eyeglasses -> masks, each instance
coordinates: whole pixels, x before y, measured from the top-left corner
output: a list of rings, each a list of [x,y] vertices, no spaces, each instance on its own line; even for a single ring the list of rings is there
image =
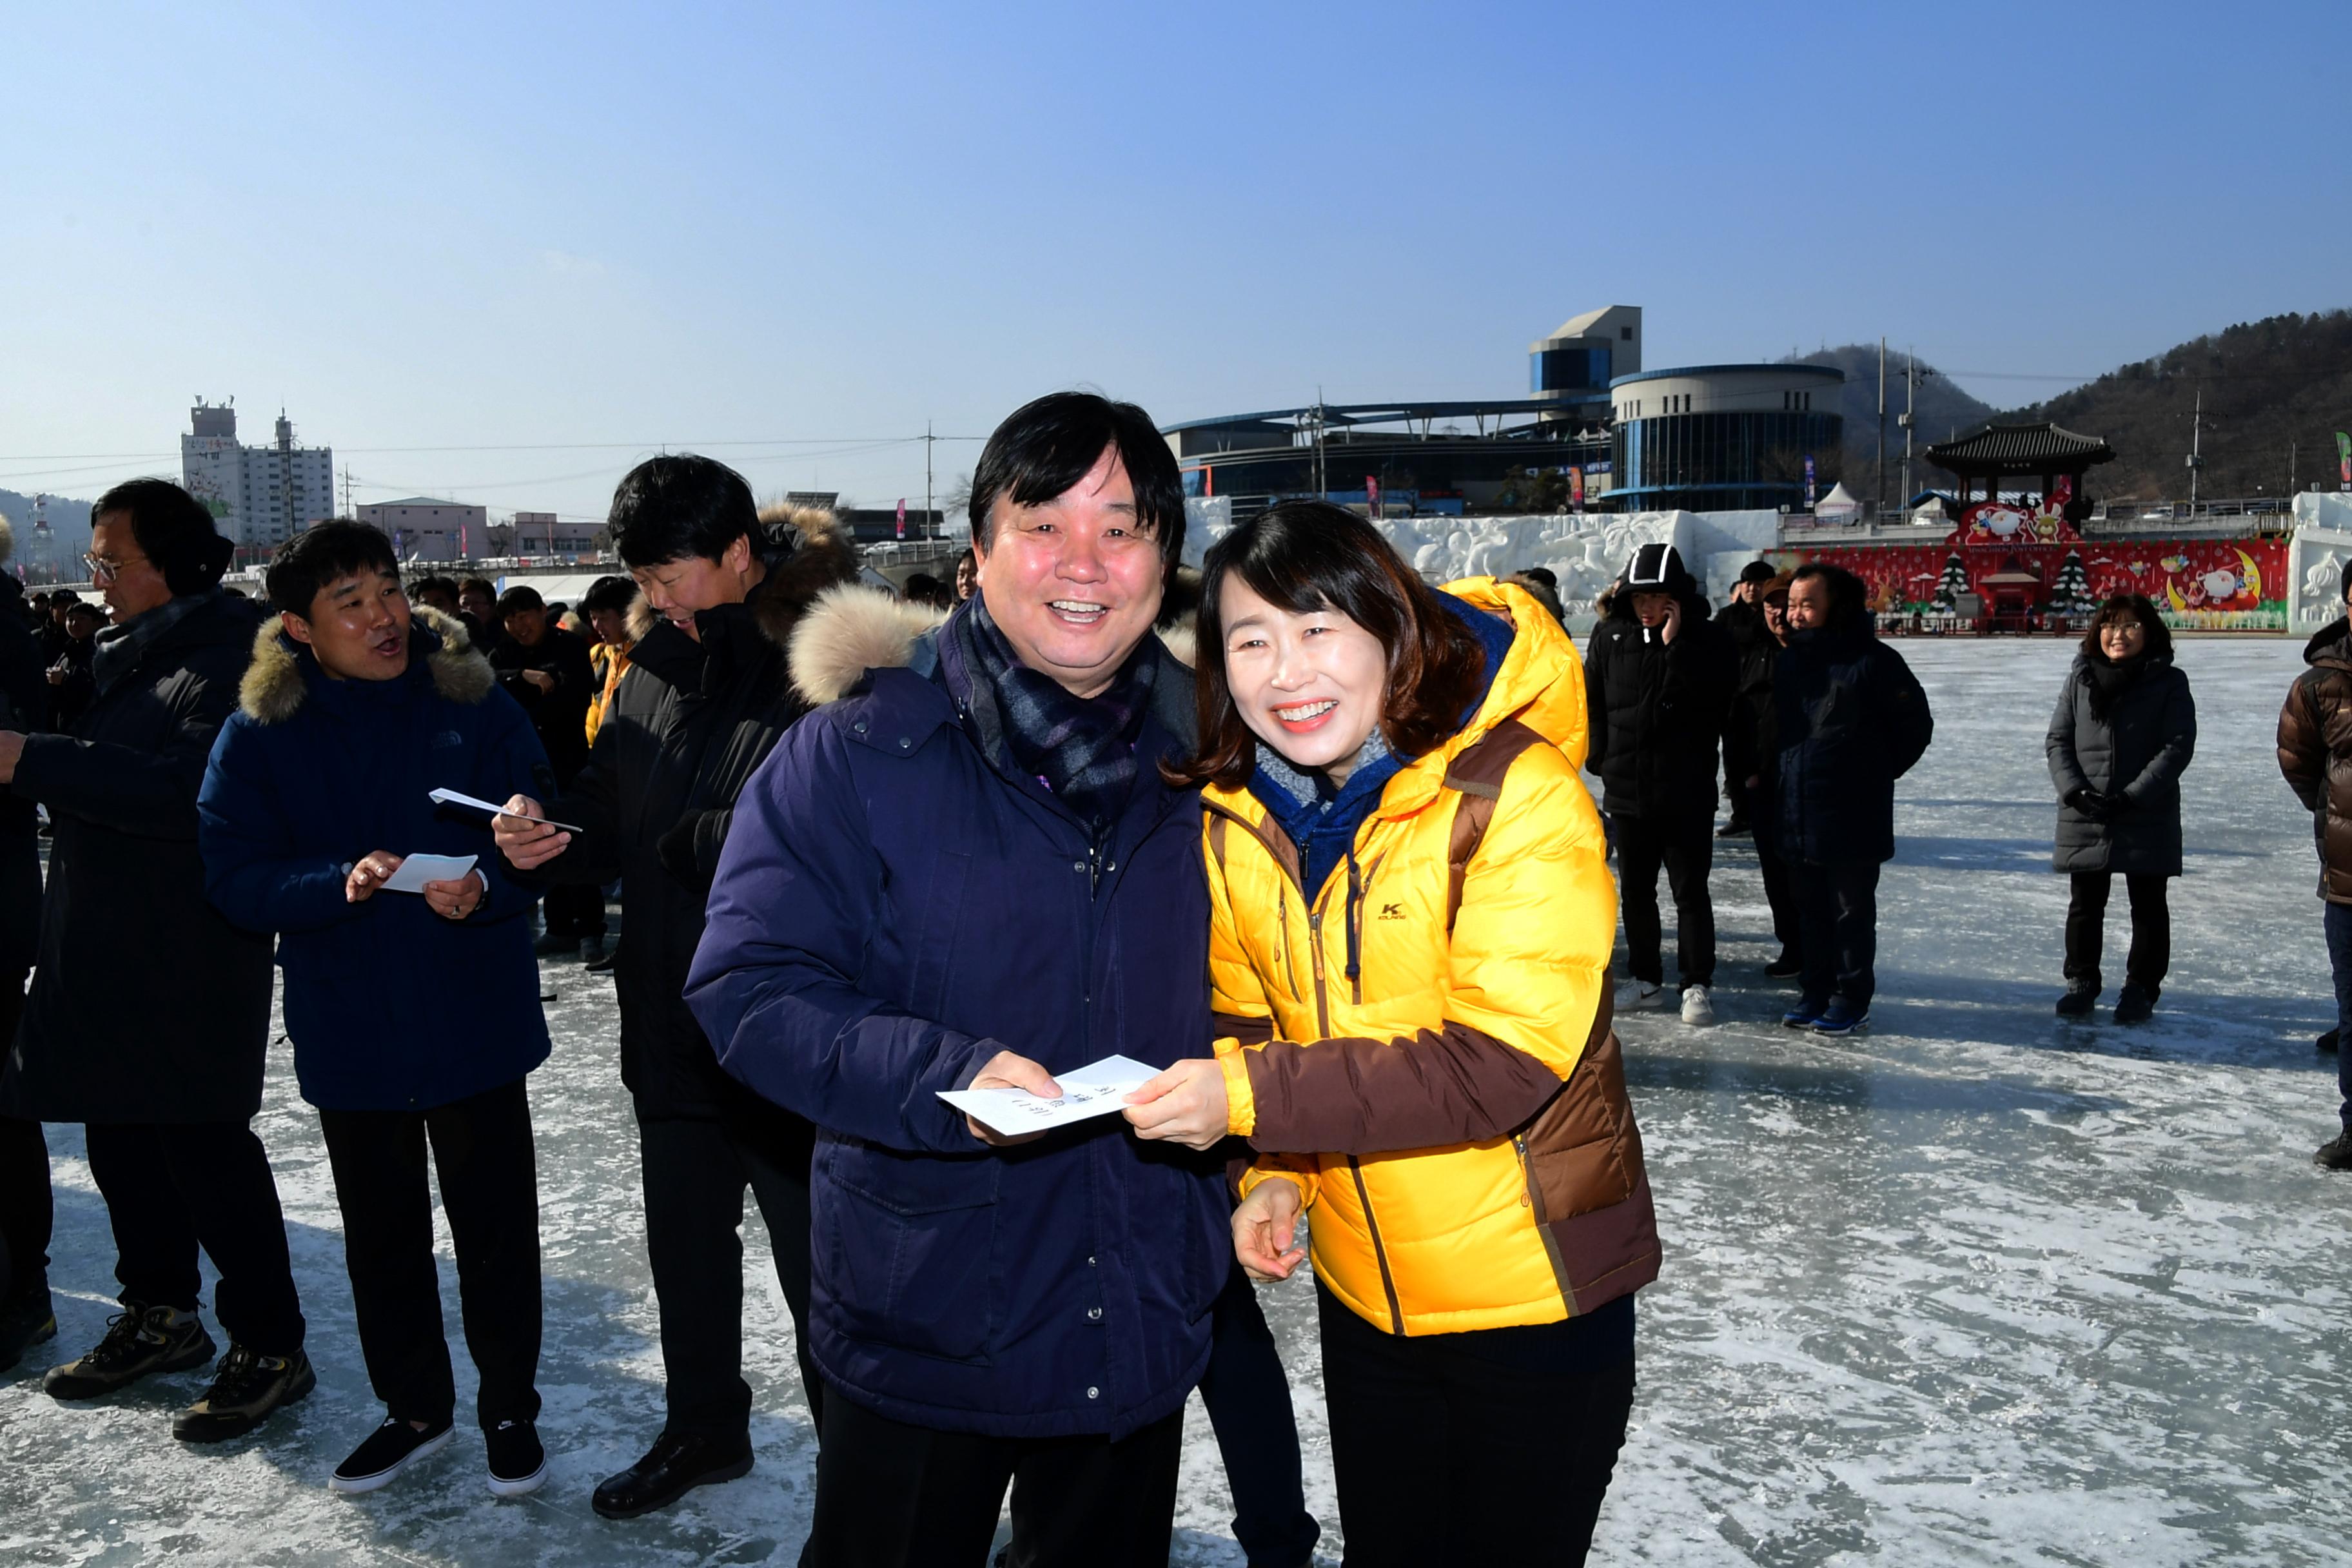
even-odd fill
[[[90,573],[94,584],[110,583],[116,580],[123,570],[145,563],[146,558],[142,557],[118,563],[92,553],[84,553],[82,561]]]

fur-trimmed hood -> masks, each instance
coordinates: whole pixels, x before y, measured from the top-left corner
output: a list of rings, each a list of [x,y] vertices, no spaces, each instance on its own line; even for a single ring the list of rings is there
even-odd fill
[[[908,603],[862,584],[849,584],[824,592],[802,618],[793,636],[788,652],[795,690],[814,706],[822,706],[846,694],[869,669],[908,667],[918,640],[946,623],[947,612]],[[1187,668],[1194,667],[1196,627],[1190,614],[1158,633],[1167,652]]]
[[[273,614],[262,623],[255,637],[252,659],[239,685],[239,707],[247,719],[261,724],[276,724],[290,719],[299,710],[309,692],[298,646],[284,633],[280,617]],[[412,605],[411,658],[418,648],[418,631],[429,632],[437,642],[425,656],[436,690],[450,701],[470,705],[483,701],[496,686],[496,677],[487,658],[474,647],[462,622],[422,604]]]
[[[761,510],[754,546],[769,570],[751,600],[755,622],[768,639],[789,649],[794,628],[804,612],[827,590],[857,579],[861,559],[846,527],[829,509],[777,503]],[[628,606],[627,630],[633,641],[644,638],[663,620],[640,592]]]

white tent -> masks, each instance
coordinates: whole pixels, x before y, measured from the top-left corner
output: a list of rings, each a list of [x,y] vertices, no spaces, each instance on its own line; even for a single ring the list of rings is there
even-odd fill
[[[1820,518],[1853,519],[1862,511],[1863,504],[1859,499],[1847,490],[1841,480],[1828,494],[1818,500],[1813,510],[1813,515]]]

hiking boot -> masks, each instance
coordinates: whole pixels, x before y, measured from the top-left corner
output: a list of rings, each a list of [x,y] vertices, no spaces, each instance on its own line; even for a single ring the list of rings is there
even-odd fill
[[[1617,991],[1614,1006],[1617,1012],[1640,1011],[1658,1008],[1663,1005],[1664,991],[1662,984],[1635,981],[1629,981]]]
[[[124,1310],[110,1317],[108,1330],[97,1346],[79,1360],[51,1369],[44,1380],[44,1390],[58,1400],[92,1399],[111,1394],[150,1374],[173,1373],[202,1366],[212,1360],[217,1349],[195,1314],[166,1307],[145,1307],[125,1302]]]
[[[1706,1026],[1717,1022],[1708,988],[1702,984],[1686,984],[1681,990],[1680,1013],[1682,1023],[1692,1026]]]
[[[504,1420],[486,1433],[490,1492],[499,1497],[520,1497],[539,1489],[547,1478],[546,1454],[530,1421]]]
[[[1768,978],[1778,979],[1794,978],[1801,974],[1803,966],[1801,959],[1785,951],[1766,965],[1763,972]]]
[[[0,1306],[0,1374],[14,1369],[32,1346],[51,1340],[57,1333],[57,1323],[50,1295],[45,1287]]]
[[[2347,1130],[2316,1150],[2312,1157],[2314,1164],[2324,1169],[2339,1171],[2352,1169],[2352,1130]]]
[[[2336,1054],[2338,1050],[2339,1029],[2332,1028],[2315,1037],[2315,1045],[2317,1051],[2323,1054]]]
[[[1749,824],[1744,820],[1736,818],[1727,822],[1717,831],[1716,837],[1719,839],[1727,839],[1748,837],[1750,833]]]
[[[448,1418],[421,1432],[404,1419],[390,1416],[332,1472],[329,1483],[331,1490],[347,1495],[370,1492],[391,1483],[404,1468],[446,1448],[454,1437],[454,1427]]]
[[[299,1349],[287,1356],[263,1356],[233,1341],[205,1394],[173,1421],[173,1433],[180,1440],[197,1444],[218,1442],[240,1436],[258,1426],[276,1408],[299,1401],[316,1387],[316,1375],[305,1353]]]
[[[2070,1018],[2086,1017],[2094,1013],[2100,990],[2097,985],[2087,984],[2071,984],[2054,1006],[2056,1016]]]
[[[2150,1020],[2157,998],[2156,994],[2134,984],[2127,984],[2120,994],[2114,1013],[2114,1020],[2119,1025],[2136,1025]]]
[[[1828,1010],[1830,1004],[1801,997],[1796,1005],[1782,1015],[1781,1023],[1784,1026],[1800,1029],[1810,1029],[1815,1026]]]
[[[1832,1001],[1811,1026],[1814,1032],[1821,1035],[1839,1037],[1851,1035],[1866,1026],[1869,1021],[1867,1008],[1856,1009],[1842,997]]]

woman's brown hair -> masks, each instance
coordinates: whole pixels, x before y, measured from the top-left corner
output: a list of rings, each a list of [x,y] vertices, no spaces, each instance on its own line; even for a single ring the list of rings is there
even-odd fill
[[[2129,618],[2139,621],[2145,636],[2143,657],[2159,663],[2169,662],[2173,656],[2171,635],[2152,601],[2145,595],[2116,595],[2106,599],[2093,617],[2079,647],[2083,657],[2102,663],[2108,662],[2101,644],[2100,634],[2105,626]]]
[[[1232,790],[1246,784],[1255,767],[1257,738],[1245,725],[1231,695],[1224,674],[1221,592],[1230,574],[1271,604],[1297,615],[1327,610],[1346,616],[1380,641],[1387,652],[1387,679],[1380,730],[1391,752],[1407,759],[1431,752],[1455,732],[1485,675],[1485,649],[1474,631],[1402,559],[1370,523],[1342,508],[1318,500],[1283,502],[1236,528],[1207,552],[1201,585],[1196,692],[1201,744],[1196,755],[1181,764],[1162,766],[1163,776],[1179,788],[1210,782]]]

